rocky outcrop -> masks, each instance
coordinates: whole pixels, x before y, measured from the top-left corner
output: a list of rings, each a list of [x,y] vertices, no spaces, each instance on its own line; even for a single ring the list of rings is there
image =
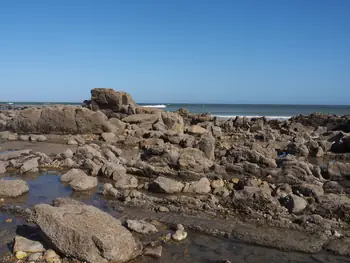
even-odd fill
[[[15,116],[7,122],[7,127],[9,130],[24,134],[76,134],[99,133],[104,132],[107,128],[107,117],[101,112],[95,112],[81,107],[69,106],[54,106],[50,107],[45,107],[38,109],[34,108],[30,108],[17,112]]]
[[[126,262],[140,254],[140,247],[129,231],[122,226],[120,222],[108,214],[92,206],[82,205],[63,205],[58,207],[54,207],[45,204],[35,205],[33,220],[38,225],[45,235],[55,246],[60,252],[67,256],[91,263],[107,263],[108,261],[121,262]]]

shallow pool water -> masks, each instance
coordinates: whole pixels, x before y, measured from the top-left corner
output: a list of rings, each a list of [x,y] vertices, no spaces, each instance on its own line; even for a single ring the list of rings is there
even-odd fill
[[[185,241],[178,243],[172,242],[163,245],[163,255],[161,259],[156,259],[148,257],[143,257],[133,261],[136,263],[149,263],[153,262],[166,263],[173,263],[184,262],[195,263],[218,262],[218,260],[226,259],[234,263],[281,263],[285,262],[296,263],[350,263],[350,259],[336,256],[326,253],[322,253],[315,255],[310,255],[301,253],[285,252],[274,249],[237,242],[227,239],[214,237],[189,231],[189,236]],[[50,203],[58,197],[70,197],[98,207],[103,210],[112,213],[112,215],[118,215],[109,206],[107,200],[98,194],[98,189],[84,193],[74,193],[70,187],[61,183],[58,174],[54,171],[39,174],[25,175],[12,174],[1,177],[8,180],[17,179],[22,179],[27,181],[30,189],[29,193],[18,198],[5,200],[5,204],[18,205],[22,207],[30,207],[39,203]],[[16,232],[16,227],[25,223],[23,219],[13,214],[0,212],[0,253],[2,254],[9,251],[8,244],[13,238]]]

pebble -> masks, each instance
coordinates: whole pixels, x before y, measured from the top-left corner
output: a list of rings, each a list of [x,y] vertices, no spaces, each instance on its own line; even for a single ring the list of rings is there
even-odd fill
[[[340,238],[341,237],[341,233],[340,233],[336,230],[335,229],[333,235],[336,237]]]
[[[181,230],[184,231],[185,229],[183,225],[182,224],[178,224],[177,226],[177,230]]]
[[[144,255],[149,256],[155,257],[156,258],[160,258],[162,255],[162,246],[159,246],[155,248],[146,248],[144,252]]]
[[[34,262],[37,261],[42,257],[42,253],[32,253],[34,254],[30,254],[28,258],[29,263],[30,262]]]
[[[60,258],[56,253],[56,252],[51,249],[50,249],[46,251],[43,257],[44,260],[48,263],[59,263],[61,262]]]
[[[161,212],[169,212],[169,209],[168,208],[164,206],[160,206],[159,208],[158,206],[158,211]]]
[[[28,256],[29,255],[25,252],[21,251],[17,251],[15,255],[16,259],[22,260],[23,259],[27,258]]]
[[[178,230],[172,235],[172,239],[176,241],[181,241],[186,239],[188,234],[186,234],[188,233],[182,230]]]

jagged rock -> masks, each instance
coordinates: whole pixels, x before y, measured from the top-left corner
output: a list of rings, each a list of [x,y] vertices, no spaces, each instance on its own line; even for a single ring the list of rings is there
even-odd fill
[[[37,241],[30,240],[24,237],[20,236],[16,236],[14,242],[13,252],[15,253],[19,251],[28,252],[26,253],[31,253],[44,252],[45,250],[44,246],[39,242]]]
[[[85,261],[92,263],[106,263],[109,261],[126,262],[132,259],[140,253],[140,247],[135,240],[130,232],[121,225],[119,220],[117,220],[108,214],[92,206],[84,205],[85,206],[75,205],[65,205],[58,207],[54,207],[45,204],[35,205],[33,220],[41,229],[48,238],[62,254]]]
[[[126,219],[126,224],[129,229],[141,234],[145,234],[144,235],[156,233],[158,232],[158,230],[154,225],[143,220],[132,220],[128,219],[127,221]]]
[[[69,139],[67,142],[68,145],[78,145],[78,142],[74,139]]]
[[[184,187],[184,184],[175,180],[160,176],[151,184],[149,189],[154,192],[165,193],[170,194],[177,193],[181,192]]]
[[[29,190],[28,184],[25,181],[21,180],[5,180],[1,179],[0,182],[0,196],[5,197],[17,197],[24,194],[25,192],[26,194]]]

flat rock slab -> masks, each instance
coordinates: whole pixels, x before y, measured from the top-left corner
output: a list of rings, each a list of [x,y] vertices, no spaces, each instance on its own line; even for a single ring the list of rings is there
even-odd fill
[[[16,197],[20,196],[25,193],[29,191],[29,189],[28,185],[25,181],[21,180],[7,180],[1,179],[0,182],[0,196],[5,197]]]
[[[21,236],[16,236],[15,239],[13,250],[14,253],[21,251],[29,253],[32,253],[45,252],[45,248],[43,246],[40,242],[31,240]]]
[[[129,220],[129,218],[126,222],[128,228],[138,233],[143,234],[150,234],[157,233],[158,231],[158,230],[154,225],[143,220],[138,221],[136,220]]]
[[[135,240],[131,233],[121,225],[120,221],[114,218],[110,215],[92,206],[66,205],[55,207],[45,204],[35,205],[34,221],[57,248],[66,256],[93,263],[105,263],[109,261],[126,262],[140,254],[141,250],[141,246]]]

